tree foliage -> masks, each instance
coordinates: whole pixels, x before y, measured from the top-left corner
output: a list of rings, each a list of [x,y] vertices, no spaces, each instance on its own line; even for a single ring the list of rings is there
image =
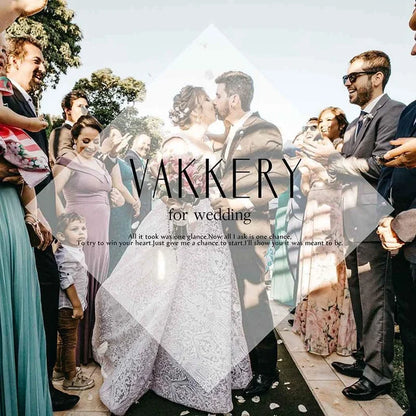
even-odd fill
[[[74,89],[79,89],[84,91],[88,97],[91,111],[94,115],[102,124],[107,125],[117,118],[122,111],[128,104],[137,101],[143,101],[145,94],[145,84],[141,81],[137,80],[132,77],[128,77],[123,79],[113,73],[111,69],[105,68],[92,73],[90,79],[82,78],[75,84]]]
[[[67,4],[65,0],[49,0],[46,8],[41,12],[33,16],[19,19],[6,31],[11,36],[30,35],[37,39],[42,44],[44,56],[47,63],[47,75],[45,81],[45,87],[50,86],[55,88],[59,81],[61,74],[66,74],[68,68],[73,67],[79,67],[81,63],[80,57],[82,34],[80,29],[77,24],[73,23],[74,11],[67,8]]]
[[[143,101],[145,97],[146,91],[144,83],[132,77],[122,78],[114,74],[111,69],[106,68],[93,72],[89,79],[83,78],[75,83],[74,88],[82,90],[86,93],[90,106],[90,112],[105,126],[113,126],[117,128],[124,134],[128,133],[134,136],[141,133],[147,134],[152,138],[151,153],[158,149],[162,140],[162,133],[163,121],[155,117],[141,116],[134,105],[134,101]]]

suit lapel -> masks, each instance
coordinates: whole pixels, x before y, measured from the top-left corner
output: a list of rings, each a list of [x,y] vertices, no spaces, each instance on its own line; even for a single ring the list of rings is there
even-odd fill
[[[370,113],[366,115],[363,121],[363,124],[356,138],[352,149],[352,154],[351,152],[352,155],[361,143],[364,137],[366,132],[370,125],[380,108],[382,108],[390,99],[386,93],[380,100],[379,100],[375,107]],[[358,123],[358,118],[357,121]]]
[[[246,129],[255,123],[259,116],[260,115],[256,112],[250,115],[250,116],[239,130],[237,130],[234,136],[228,153],[228,157],[227,157],[225,169],[228,169],[232,162],[234,153],[240,144],[243,137],[244,137]]]
[[[29,117],[36,117],[36,115],[33,111],[26,99],[25,99],[21,93],[17,88],[13,87],[14,96],[17,101],[18,101],[20,105],[24,110],[25,115],[27,115]]]
[[[352,155],[354,144],[354,139],[356,128],[356,126],[358,122],[358,118],[351,122],[344,136],[344,144],[342,150],[342,154],[348,157]]]
[[[416,104],[413,109],[407,116],[406,125],[407,123],[407,129],[405,133],[405,136],[408,137],[415,137],[416,131],[416,125],[415,121],[416,117]]]

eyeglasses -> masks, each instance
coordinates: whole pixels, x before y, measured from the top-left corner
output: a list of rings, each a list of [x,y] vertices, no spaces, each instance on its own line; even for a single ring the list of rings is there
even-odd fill
[[[302,127],[302,132],[306,132],[308,130],[312,131],[316,131],[317,130],[317,126],[315,125],[306,125]]]
[[[345,85],[347,81],[348,80],[349,80],[351,84],[355,82],[359,76],[366,75],[371,75],[376,73],[380,71],[372,70],[370,71],[365,71],[357,72],[353,72],[347,75],[344,75],[342,78],[344,86]]]

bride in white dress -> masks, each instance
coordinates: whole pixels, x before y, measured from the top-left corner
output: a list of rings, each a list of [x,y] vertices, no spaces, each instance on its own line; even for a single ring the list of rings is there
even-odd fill
[[[124,415],[131,405],[149,390],[173,402],[211,413],[226,413],[232,410],[232,389],[244,388],[252,378],[247,347],[243,331],[238,290],[229,249],[225,241],[220,221],[196,220],[188,224],[188,235],[213,236],[202,241],[218,242],[218,246],[198,244],[199,240],[191,240],[189,245],[168,246],[169,239],[162,245],[142,245],[148,241],[160,241],[162,237],[172,233],[172,224],[169,219],[167,206],[159,200],[140,226],[134,239],[110,277],[104,283],[96,296],[96,318],[93,341],[95,359],[101,366],[104,382],[100,390],[101,401],[116,415]],[[181,128],[181,134],[166,141],[162,147],[163,154],[180,156],[189,153],[196,157],[214,158],[205,136],[208,126],[215,121],[214,105],[202,88],[186,86],[176,95],[170,115],[173,122]],[[207,212],[212,210],[208,199],[202,199],[193,211]]]

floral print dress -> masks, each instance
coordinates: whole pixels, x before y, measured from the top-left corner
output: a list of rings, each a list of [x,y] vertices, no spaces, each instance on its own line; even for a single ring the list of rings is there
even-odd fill
[[[20,173],[24,180],[31,188],[42,182],[48,176],[50,171],[47,156],[30,136],[21,129],[16,127],[0,124],[0,155],[10,163],[18,168]],[[13,90],[11,82],[7,77],[0,76],[0,105],[2,105],[2,96],[9,96],[13,94]]]

